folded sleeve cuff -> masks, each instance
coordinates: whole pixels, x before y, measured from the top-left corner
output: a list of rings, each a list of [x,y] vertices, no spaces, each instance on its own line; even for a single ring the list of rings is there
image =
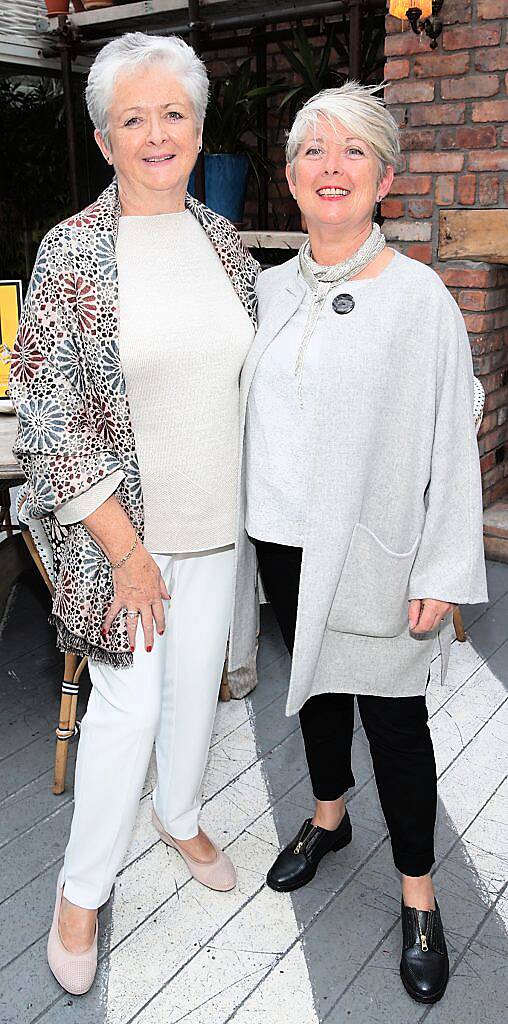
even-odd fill
[[[63,525],[70,525],[82,521],[100,507],[115,491],[124,478],[123,470],[117,470],[99,481],[83,493],[55,509],[55,515],[59,523]]]

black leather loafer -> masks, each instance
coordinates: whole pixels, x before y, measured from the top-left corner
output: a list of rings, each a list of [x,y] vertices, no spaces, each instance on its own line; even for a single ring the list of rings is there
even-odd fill
[[[401,910],[403,945],[400,967],[401,979],[408,994],[417,1002],[429,1004],[436,1002],[442,997],[447,987],[449,972],[448,956],[438,903],[434,911],[423,911],[410,907],[406,907],[402,901]]]
[[[331,851],[337,851],[349,844],[352,838],[352,827],[347,810],[337,829],[331,831],[312,824],[312,819],[306,819],[295,838],[279,855],[267,875],[267,886],[279,892],[290,892],[307,884],[315,875],[319,864],[324,855]]]

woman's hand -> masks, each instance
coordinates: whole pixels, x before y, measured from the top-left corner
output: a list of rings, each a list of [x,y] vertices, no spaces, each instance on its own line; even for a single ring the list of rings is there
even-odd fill
[[[135,650],[135,639],[139,616],[141,616],[146,651],[151,651],[154,640],[154,620],[159,636],[165,632],[165,614],[162,600],[170,599],[164,580],[155,561],[142,544],[139,542],[134,552],[122,566],[113,570],[114,599],[106,615],[103,625],[103,635],[107,635],[112,622],[124,607],[129,612],[138,612],[136,616],[127,615],[127,627],[131,650]]]
[[[423,599],[416,599],[409,602],[408,616],[409,628],[413,633],[425,633],[434,631],[444,617],[455,609],[456,605],[438,600],[427,598]]]

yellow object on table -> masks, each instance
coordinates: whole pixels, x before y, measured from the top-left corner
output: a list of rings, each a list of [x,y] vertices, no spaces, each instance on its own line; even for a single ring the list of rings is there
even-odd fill
[[[22,292],[21,281],[17,280],[9,281],[0,279],[0,400],[8,399],[8,383],[10,364],[10,354],[13,348],[19,324],[22,304]]]

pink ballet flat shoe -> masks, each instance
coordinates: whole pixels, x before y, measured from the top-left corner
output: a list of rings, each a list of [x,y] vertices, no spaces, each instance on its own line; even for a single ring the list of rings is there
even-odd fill
[[[58,923],[63,891],[62,879],[63,868],[58,877],[56,900],[52,924],[49,934],[47,948],[47,955],[49,967],[58,982],[64,990],[73,995],[80,995],[86,993],[92,986],[97,968],[97,938],[98,930],[96,926],[94,939],[89,949],[83,953],[75,954],[66,949],[60,937]]]
[[[154,810],[152,810],[152,822],[162,841],[167,845],[175,849],[182,856],[194,878],[202,884],[214,890],[224,892],[233,889],[236,884],[236,874],[235,869],[229,857],[210,840],[216,852],[216,858],[210,862],[201,862],[191,857],[179,843],[165,831]]]

